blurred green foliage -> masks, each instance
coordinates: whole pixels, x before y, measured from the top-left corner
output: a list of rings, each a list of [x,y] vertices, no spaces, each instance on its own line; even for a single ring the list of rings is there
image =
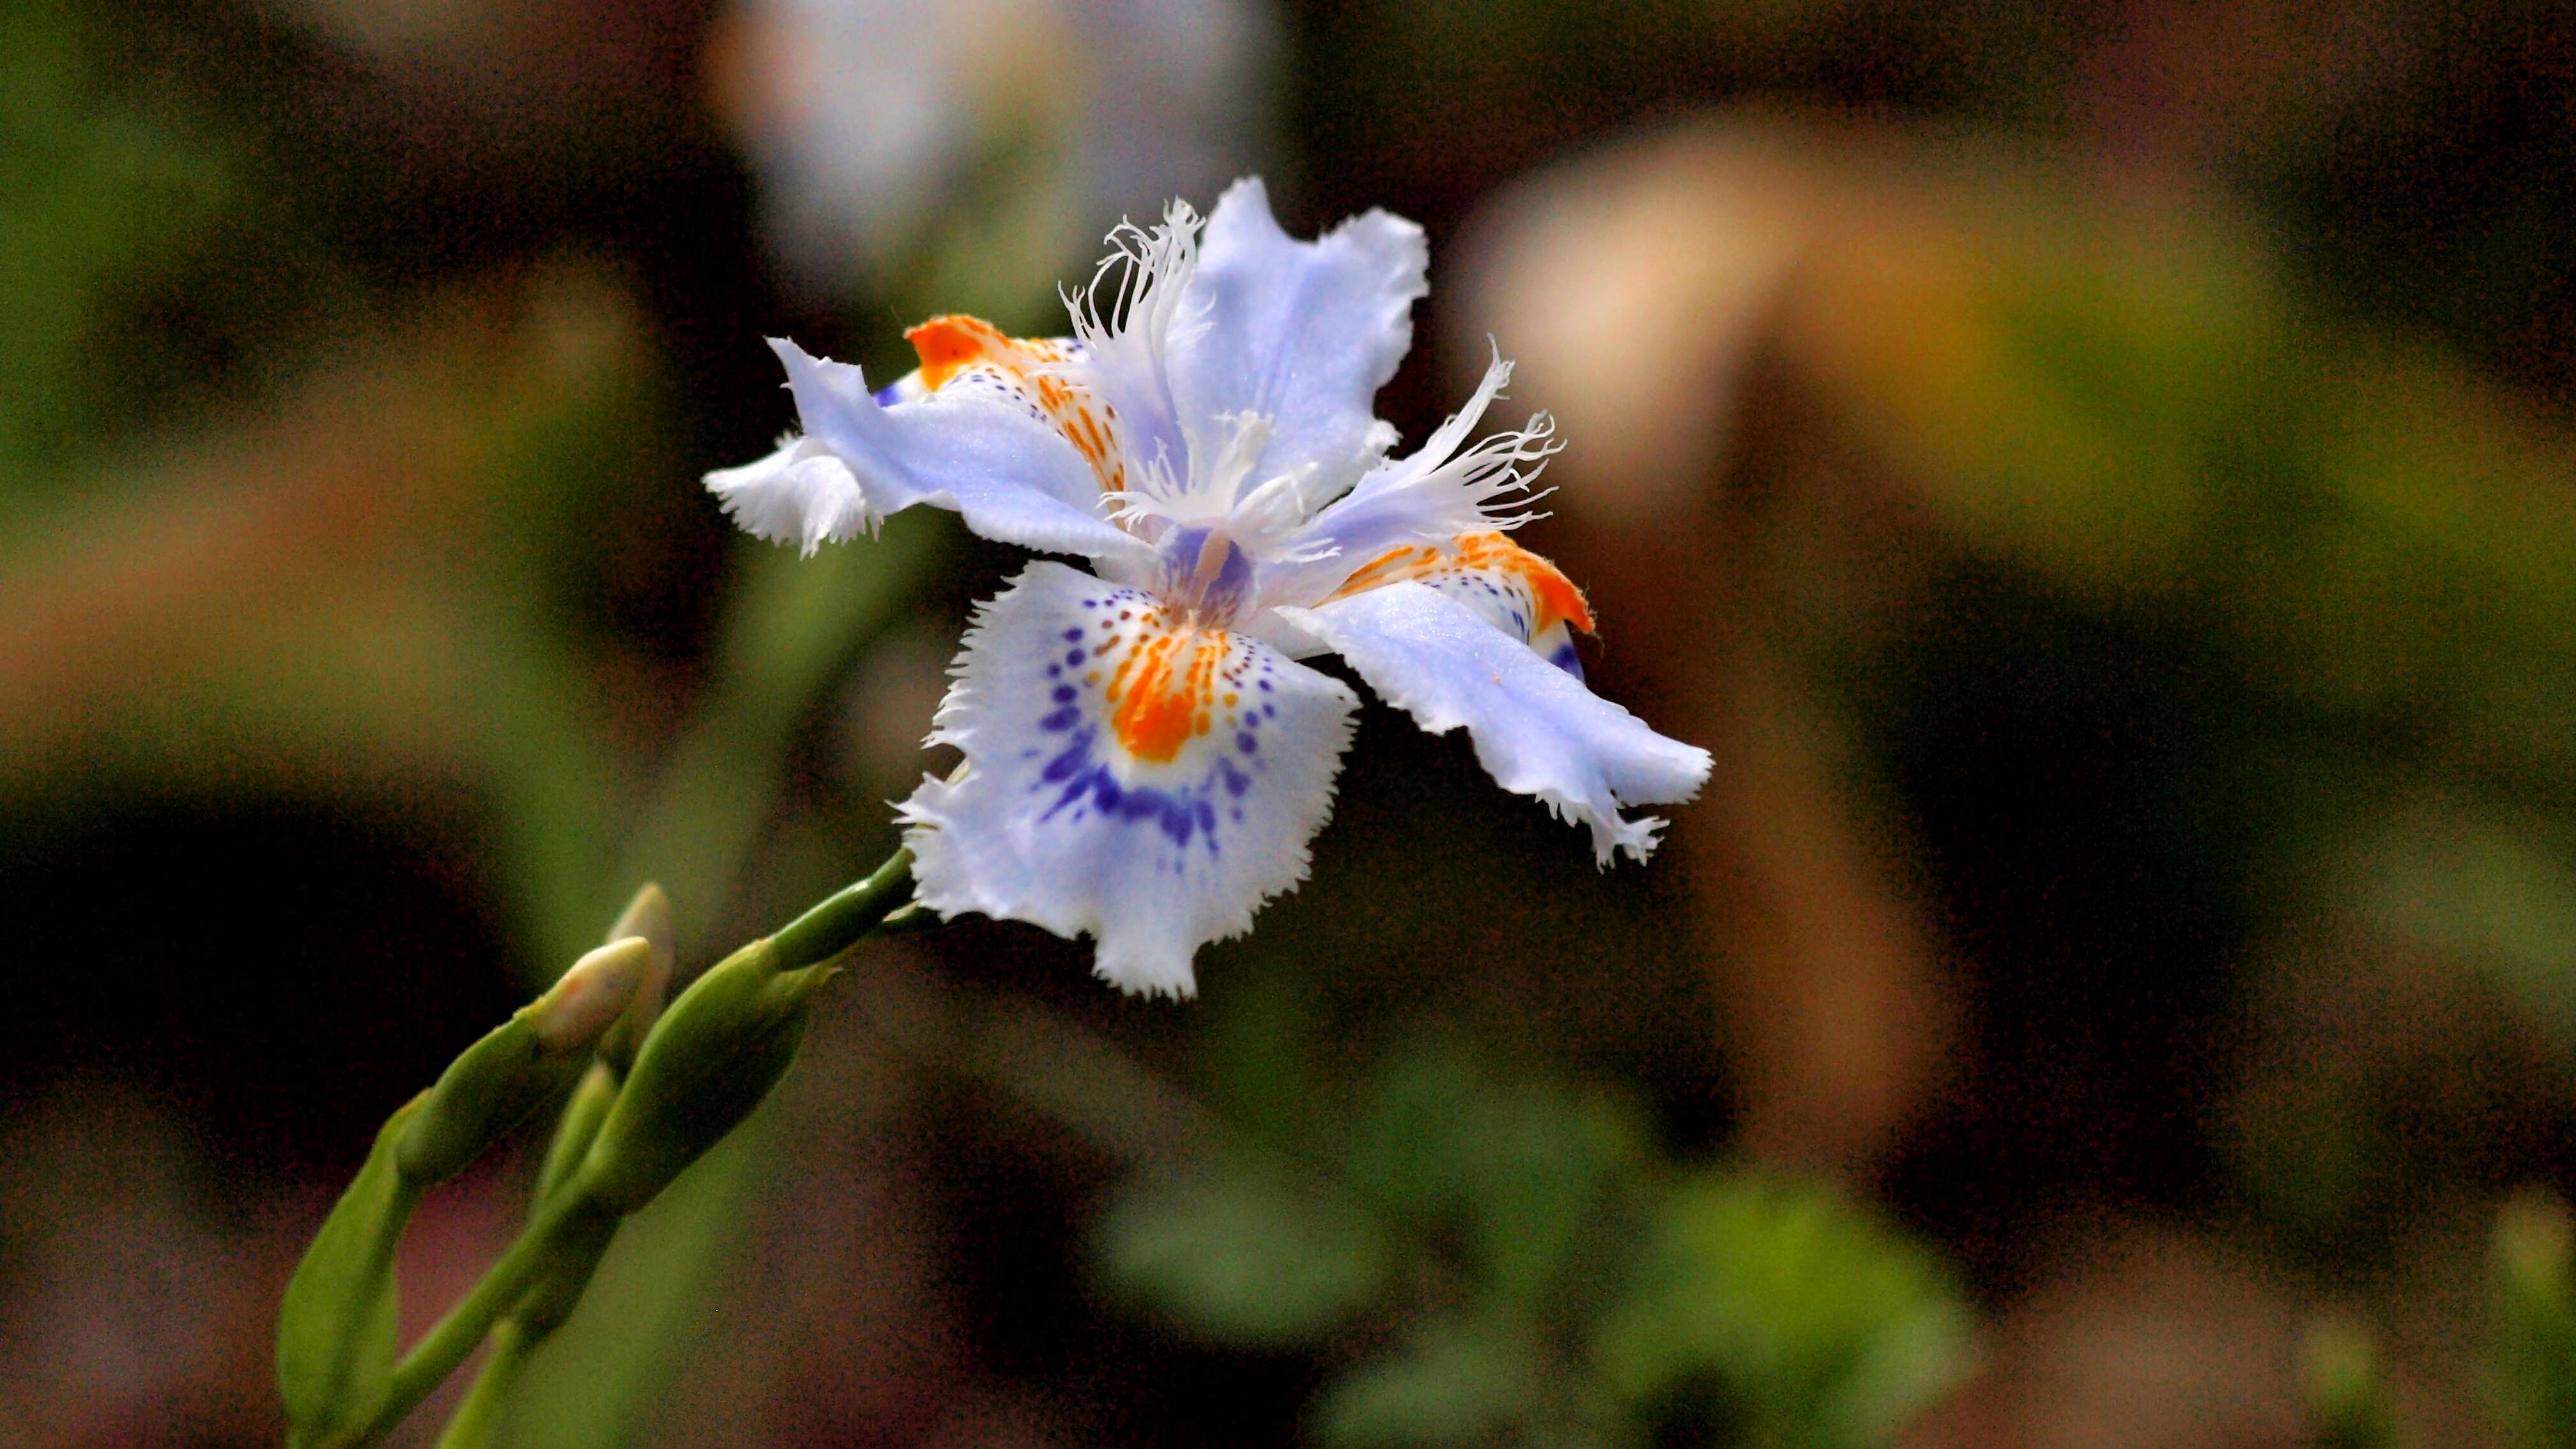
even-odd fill
[[[2492,1287],[2493,1336],[2487,1388],[2491,1402],[2519,1449],[2565,1449],[2576,1444],[2576,1230],[2563,1203],[2528,1197],[2507,1206],[2496,1227]]]
[[[1119,1198],[1103,1225],[1102,1268],[1110,1282],[1162,1309],[1183,1332],[1210,1341],[1272,1350],[1311,1342],[1369,1308],[1390,1290],[1395,1253],[1383,1229],[1371,1216],[1273,1164],[1240,1161],[1142,1185]]]
[[[92,368],[106,360],[132,366],[134,349],[114,346],[126,312],[195,257],[209,228],[238,203],[237,158],[200,117],[180,114],[146,88],[116,83],[113,64],[89,33],[94,21],[70,4],[49,0],[12,0],[0,12],[0,210],[0,392],[11,400],[0,416],[0,495],[20,507],[37,495],[33,483],[60,475],[67,460],[94,455],[101,423],[110,416],[131,423],[137,397],[96,386]]]
[[[10,0],[0,7],[0,334],[0,494],[20,514],[49,515],[70,495],[138,495],[140,478],[119,463],[138,444],[167,443],[189,413],[257,391],[350,335],[367,291],[345,259],[331,255],[296,189],[278,185],[270,142],[255,124],[181,83],[154,19],[69,0]]]
[[[2318,1449],[2396,1449],[2407,1441],[2396,1431],[2380,1347],[2367,1331],[2349,1322],[2329,1320],[2312,1325],[2302,1345],[2303,1388]]]
[[[1317,1114],[1346,1127],[1300,1135],[1293,1152],[1238,1143],[1211,1158],[1133,1179],[1098,1221],[1096,1259],[1103,1282],[1198,1340],[1246,1349],[1320,1351],[1339,1366],[1314,1403],[1318,1441],[1357,1448],[1497,1442],[1570,1445],[1640,1445],[1667,1431],[1770,1449],[1850,1449],[1885,1444],[1974,1365],[1976,1329],[1957,1288],[1929,1254],[1829,1190],[1747,1170],[1684,1166],[1660,1152],[1636,1108],[1618,1095],[1494,1069],[1455,1042],[1395,1052],[1346,1112]]]
[[[2576,1444],[2576,1228],[2564,1202],[2529,1192],[2507,1203],[2492,1226],[2480,1395],[2510,1449],[2563,1449]],[[2322,1449],[2398,1449],[2417,1440],[2402,1430],[2380,1346],[2367,1331],[2348,1321],[2328,1320],[2312,1327],[2305,1345],[2305,1381],[2311,1426]]]
[[[1613,1319],[1603,1352],[1609,1375],[1632,1395],[1652,1397],[1683,1391],[1698,1381],[1716,1390],[1711,1412],[1747,1445],[1846,1449],[1891,1442],[1917,1412],[1963,1379],[1974,1365],[1972,1316],[1947,1274],[1927,1253],[1854,1207],[1812,1187],[1758,1177],[1709,1178],[1688,1185],[1663,1206],[1636,1300]]]

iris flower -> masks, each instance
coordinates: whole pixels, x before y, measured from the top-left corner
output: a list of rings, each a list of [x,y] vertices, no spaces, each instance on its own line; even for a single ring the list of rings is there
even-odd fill
[[[1374,210],[1309,243],[1284,234],[1257,179],[1232,186],[1204,222],[1179,202],[1156,228],[1121,227],[1088,292],[1069,295],[1071,338],[1020,340],[962,315],[936,318],[909,331],[921,369],[875,393],[858,370],[775,340],[803,426],[766,459],[707,477],[729,513],[754,535],[813,548],[871,531],[884,515],[922,503],[955,510],[981,536],[1090,563],[1033,562],[977,613],[930,739],[964,752],[958,773],[926,780],[901,808],[921,902],[944,917],[975,911],[1096,938],[1097,974],[1131,992],[1192,994],[1195,950],[1248,930],[1257,907],[1303,880],[1352,728],[1358,699],[1344,682],[1297,661],[1329,652],[1428,731],[1468,730],[1478,759],[1499,783],[1589,827],[1598,863],[1650,854],[1662,822],[1624,811],[1693,797],[1711,765],[1707,752],[1666,738],[1584,686],[1571,635],[1594,624],[1581,593],[1552,565],[1508,537],[1530,514],[1530,480],[1555,448],[1546,417],[1469,442],[1511,371],[1498,356],[1465,406],[1409,454],[1371,409],[1411,342],[1410,308],[1426,291],[1427,247],[1417,225]]]

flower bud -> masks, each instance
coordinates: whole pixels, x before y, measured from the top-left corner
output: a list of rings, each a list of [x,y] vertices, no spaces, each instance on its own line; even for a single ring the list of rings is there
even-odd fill
[[[463,1169],[539,1104],[570,1085],[598,1041],[630,1003],[651,966],[651,946],[643,938],[629,937],[585,954],[545,994],[460,1054],[433,1086],[396,1147],[395,1160],[404,1179],[420,1185],[444,1180]]]
[[[576,1189],[619,1212],[632,1212],[646,1203],[754,1109],[791,1064],[806,1022],[808,998],[831,974],[827,966],[781,971],[774,942],[764,938],[716,965],[678,997],[644,1043],[583,1164]]]
[[[600,1054],[621,1074],[630,1067],[641,1044],[650,1031],[665,1004],[676,957],[676,937],[667,896],[657,883],[642,885],[608,933],[609,941],[638,936],[652,945],[651,965],[624,1015],[601,1041]]]
[[[366,1422],[385,1396],[395,1358],[398,1311],[394,1277],[394,1251],[423,1188],[396,1170],[397,1146],[425,1100],[417,1097],[387,1120],[364,1166],[336,1204],[291,1277],[279,1310],[278,1375],[290,1449],[331,1442]]]
[[[614,939],[580,958],[528,1011],[542,1050],[552,1056],[572,1056],[595,1046],[630,1007],[651,975],[656,953],[649,940],[631,935]]]

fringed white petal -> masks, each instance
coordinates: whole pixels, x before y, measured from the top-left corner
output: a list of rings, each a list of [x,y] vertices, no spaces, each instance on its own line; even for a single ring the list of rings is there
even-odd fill
[[[1263,585],[1265,598],[1291,605],[1312,604],[1330,595],[1351,574],[1392,549],[1473,534],[1513,529],[1540,516],[1528,507],[1544,494],[1531,492],[1531,481],[1561,445],[1553,436],[1553,421],[1545,414],[1534,415],[1523,427],[1491,434],[1469,446],[1466,441],[1510,378],[1512,365],[1497,354],[1472,397],[1413,453],[1371,469],[1352,489],[1279,540],[1276,554],[1304,560],[1275,567]]]
[[[753,463],[707,473],[704,480],[729,516],[748,532],[770,542],[796,544],[809,557],[825,542],[846,542],[864,533],[873,535],[880,520],[848,467],[829,449],[810,439],[790,435],[775,452]]]
[[[1272,436],[1244,482],[1251,487],[1283,474],[1304,474],[1310,507],[1348,488],[1384,450],[1390,438],[1373,415],[1373,396],[1393,375],[1412,341],[1411,305],[1427,292],[1427,246],[1420,226],[1380,210],[1369,211],[1311,242],[1296,241],[1279,228],[1260,180],[1246,178],[1225,192],[1207,222],[1183,311],[1203,323],[1173,341],[1170,362],[1171,395],[1184,425],[1233,414],[1270,418]]]
[[[1343,683],[1291,662],[1243,634],[1196,628],[1166,612],[1150,594],[1041,561],[978,613],[931,740],[964,750],[966,769],[952,780],[927,780],[902,808],[921,902],[945,916],[972,911],[1035,923],[1061,935],[1097,937],[1096,972],[1131,993],[1193,994],[1192,958],[1199,945],[1245,933],[1259,905],[1305,878],[1309,841],[1325,820],[1357,699]]]
[[[1463,561],[1453,566],[1425,571],[1414,580],[1456,602],[1493,627],[1522,642],[1542,658],[1580,680],[1583,675],[1568,619],[1552,611],[1541,597],[1530,574],[1524,569]]]
[[[1189,477],[1191,439],[1175,404],[1170,381],[1170,353],[1205,329],[1205,318],[1190,311],[1190,282],[1198,263],[1199,216],[1186,202],[1174,200],[1160,225],[1150,230],[1124,222],[1107,236],[1112,248],[1086,290],[1064,296],[1082,358],[1065,368],[1084,388],[1105,401],[1112,416],[1112,434],[1127,465],[1127,488],[1147,499],[1183,489]]]
[[[1489,529],[1510,530],[1539,516],[1527,507],[1537,499],[1530,486],[1548,458],[1561,448],[1549,414],[1533,414],[1522,427],[1492,433],[1470,445],[1466,441],[1510,380],[1513,364],[1496,355],[1470,399],[1411,455],[1379,465],[1314,521],[1318,532],[1336,536],[1370,531],[1372,518],[1432,538]]]
[[[1313,609],[1282,609],[1280,614],[1337,650],[1378,694],[1434,733],[1466,727],[1479,760],[1505,789],[1541,798],[1562,818],[1580,819],[1591,828],[1597,860],[1605,866],[1622,850],[1640,861],[1650,855],[1661,820],[1623,818],[1622,807],[1689,800],[1704,783],[1712,763],[1706,751],[1661,736],[1620,706],[1602,699],[1515,637],[1429,585],[1407,581],[1368,590]]]
[[[1036,549],[1135,563],[1150,558],[1150,549],[1101,515],[1099,481],[1088,461],[1048,420],[1000,388],[950,387],[888,406],[871,396],[859,367],[813,358],[784,339],[771,340],[787,371],[808,444],[827,450],[838,459],[875,513],[883,516],[921,503],[955,510],[981,536]],[[812,502],[806,495],[782,495],[782,503]],[[799,537],[811,531],[811,520],[802,520]]]

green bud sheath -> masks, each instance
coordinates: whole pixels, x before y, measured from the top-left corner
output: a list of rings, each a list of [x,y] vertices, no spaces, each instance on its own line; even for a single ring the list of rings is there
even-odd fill
[[[651,947],[650,965],[627,1010],[602,1040],[598,1052],[621,1075],[631,1066],[637,1051],[664,1007],[676,959],[676,935],[667,896],[657,883],[646,883],[637,892],[608,933],[607,940],[613,942],[629,937],[643,938]]]
[[[562,1092],[580,1072],[589,1053],[627,1007],[651,966],[651,947],[643,939],[629,937],[585,954],[546,994],[468,1048],[442,1074],[398,1144],[395,1160],[404,1178],[419,1185],[441,1181],[461,1171],[542,1102]]]
[[[395,1358],[398,1304],[394,1274],[395,1249],[424,1185],[400,1172],[396,1160],[399,1144],[424,1105],[424,1095],[395,1112],[380,1131],[366,1163],[340,1198],[290,1279],[279,1313],[278,1372],[291,1449],[315,1449],[341,1440],[367,1422],[385,1396]]]
[[[583,1075],[566,1106],[541,1169],[534,1196],[537,1202],[545,1201],[564,1188],[584,1160],[618,1093],[618,1077],[604,1061],[594,1061]]]
[[[638,1210],[751,1112],[791,1065],[805,1025],[808,999],[830,974],[828,966],[781,973],[773,943],[763,939],[710,969],[672,1004],[645,1042],[593,1143],[574,1189],[623,1213]]]
[[[792,1062],[805,1025],[807,1000],[832,974],[831,958],[863,938],[911,898],[911,854],[900,849],[870,877],[845,888],[796,918],[773,936],[751,944],[710,969],[675,1000],[645,1039],[580,1172],[575,1190],[622,1213],[639,1209],[758,1106]]]
[[[625,1215],[641,1207],[754,1109],[793,1062],[812,994],[834,973],[829,960],[868,934],[911,897],[910,854],[900,850],[866,880],[852,884],[712,969],[656,1019],[674,959],[668,902],[656,885],[639,889],[603,947],[578,960],[550,991],[458,1056],[433,1088],[396,1113],[293,1277],[281,1312],[279,1362],[291,1449],[338,1449],[376,1442],[422,1402],[490,1334],[496,1348],[444,1445],[485,1445],[526,1353],[572,1310]],[[397,1363],[393,1249],[422,1190],[457,1172],[578,1076],[541,1173],[532,1222],[466,1295]]]

